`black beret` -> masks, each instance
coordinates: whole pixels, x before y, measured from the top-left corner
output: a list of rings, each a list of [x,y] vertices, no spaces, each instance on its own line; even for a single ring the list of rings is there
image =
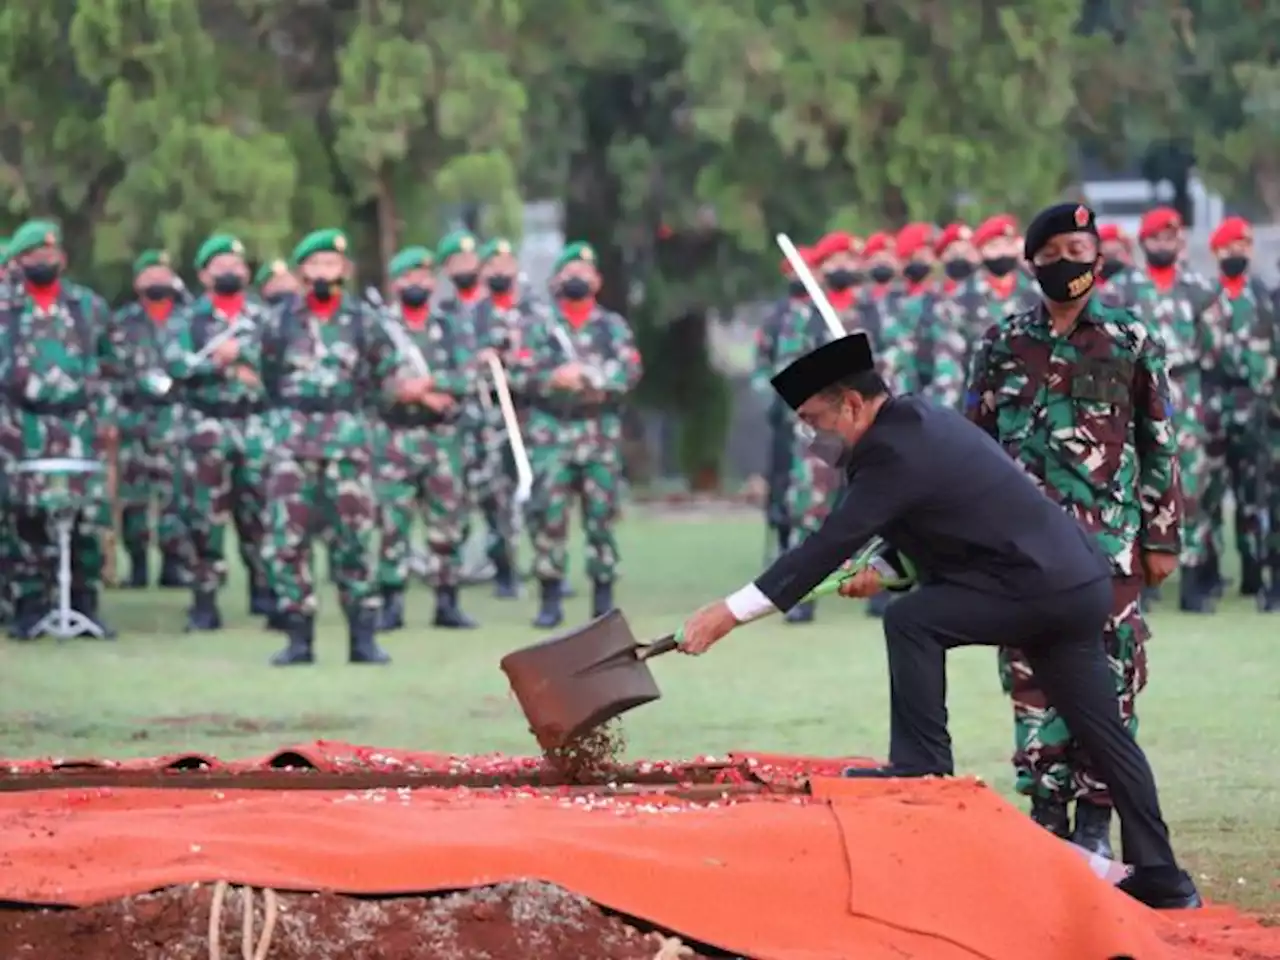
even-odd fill
[[[797,359],[774,376],[771,381],[772,386],[785,402],[794,410],[818,393],[853,375],[874,370],[875,364],[869,337],[866,332],[860,330],[823,345]]]
[[[1037,215],[1026,230],[1024,255],[1027,260],[1031,260],[1052,238],[1068,233],[1083,232],[1098,236],[1098,231],[1095,212],[1086,205],[1075,203],[1064,203],[1049,207]]]

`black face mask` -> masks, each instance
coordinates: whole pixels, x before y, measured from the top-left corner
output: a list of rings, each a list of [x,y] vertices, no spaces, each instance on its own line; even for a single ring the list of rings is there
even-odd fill
[[[1250,262],[1249,258],[1241,256],[1232,256],[1223,258],[1219,262],[1219,267],[1223,275],[1229,278],[1237,278],[1244,275],[1248,270]]]
[[[1090,291],[1094,284],[1094,264],[1068,260],[1061,260],[1041,266],[1035,266],[1035,276],[1043,294],[1048,299],[1057,303],[1068,303],[1078,299]]]
[[[1123,261],[1116,259],[1107,259],[1104,262],[1101,272],[1102,277],[1109,280],[1124,270],[1127,265]]]
[[[243,288],[244,284],[242,279],[239,275],[232,273],[224,273],[216,275],[213,279],[213,289],[215,293],[222,295],[233,295],[240,292]]]
[[[287,302],[292,302],[295,298],[294,293],[284,292],[277,292],[266,296],[265,299],[268,304],[272,306],[278,306]]]
[[[514,282],[514,278],[508,275],[492,275],[487,278],[487,286],[492,293],[499,294],[504,294],[508,292],[513,288]]]
[[[917,283],[921,282],[929,276],[932,270],[931,265],[926,263],[911,261],[903,268],[903,274],[910,282]]]
[[[1017,258],[1010,256],[1003,256],[992,258],[984,259],[983,263],[985,267],[993,276],[1000,277],[1005,277],[1014,271],[1017,267]]]
[[[789,280],[788,287],[788,292],[791,297],[799,297],[807,295],[807,289],[802,281],[797,279]]]
[[[142,290],[142,295],[146,300],[154,302],[160,302],[175,299],[176,295],[176,291],[171,285],[159,284],[153,284],[146,287]]]
[[[33,263],[22,266],[23,277],[31,284],[38,287],[50,286],[58,279],[60,272],[60,267],[53,263]]]
[[[890,282],[896,277],[896,271],[891,267],[886,265],[874,266],[869,272],[871,279],[878,284],[885,284]]]
[[[857,285],[860,279],[856,271],[845,268],[839,268],[831,271],[825,275],[826,283],[832,290],[843,291]]]
[[[335,279],[320,278],[312,281],[312,291],[317,300],[325,302],[340,294],[343,282],[341,278]]]
[[[400,300],[405,305],[414,308],[420,307],[426,304],[429,300],[432,292],[426,287],[419,285],[412,285],[404,288],[400,291]]]
[[[1149,265],[1156,268],[1167,268],[1173,266],[1177,259],[1177,252],[1172,250],[1146,250],[1146,258]]]
[[[450,275],[450,279],[457,290],[466,292],[475,289],[478,283],[478,274],[475,272],[463,272]]]
[[[956,281],[962,281],[972,276],[975,271],[975,266],[971,261],[964,259],[954,259],[944,262],[944,272],[949,279]]]
[[[572,277],[563,281],[559,286],[559,295],[568,300],[580,301],[591,297],[591,287],[588,281],[580,277]]]

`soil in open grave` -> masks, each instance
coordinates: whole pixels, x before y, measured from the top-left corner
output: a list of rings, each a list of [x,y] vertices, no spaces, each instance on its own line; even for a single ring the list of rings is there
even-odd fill
[[[700,952],[665,934],[638,929],[619,917],[607,913],[583,897],[543,882],[516,882],[433,897],[365,899],[326,894],[277,894],[277,912],[266,960],[567,960],[710,960],[728,955]],[[219,956],[210,954],[210,919],[214,896],[213,884],[179,887],[78,910],[0,909],[0,957],[12,960],[240,960],[242,953],[245,902],[242,888],[226,888],[221,909]],[[251,891],[254,943],[262,939],[266,911],[263,891]]]

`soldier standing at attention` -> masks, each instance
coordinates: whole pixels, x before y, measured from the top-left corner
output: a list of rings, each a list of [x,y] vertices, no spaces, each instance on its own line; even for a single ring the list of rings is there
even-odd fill
[[[776,304],[757,331],[751,386],[768,404],[768,421],[770,432],[770,450],[767,477],[768,484],[766,514],[767,525],[773,532],[778,553],[790,548],[795,521],[787,512],[787,495],[795,458],[795,427],[793,415],[772,389],[770,381],[779,368],[780,353],[784,332],[796,326],[808,326],[813,309],[803,282],[796,276],[789,260],[784,258],[781,269],[788,286],[786,296]],[[811,248],[801,247],[797,251],[805,263],[812,265],[813,253]]]
[[[205,293],[171,320],[164,350],[168,374],[184,387],[180,500],[183,524],[191,542],[193,603],[186,622],[188,631],[214,631],[223,626],[216,594],[226,575],[226,520],[234,520],[241,556],[249,575],[249,608],[252,615],[270,615],[274,608],[262,556],[265,538],[264,463],[267,442],[263,429],[265,396],[261,375],[261,357],[254,332],[266,320],[267,308],[246,296],[249,273],[242,243],[230,234],[214,234],[197,251],[194,264]],[[205,345],[229,329],[239,330],[209,351]]]
[[[410,536],[416,515],[425,518],[428,544],[435,558],[430,573],[436,596],[435,627],[472,628],[478,625],[458,606],[459,569],[467,495],[464,484],[463,451],[458,427],[465,403],[474,393],[467,329],[456,319],[431,311],[430,302],[434,286],[433,255],[426,247],[416,246],[399,251],[387,268],[395,300],[387,309],[385,322],[399,324],[426,364],[430,388],[419,401],[405,402],[384,395],[381,399],[381,424],[376,426],[374,452],[375,487],[380,511],[381,540],[377,574],[383,601],[379,630],[393,630],[404,626],[404,596],[410,570]],[[407,357],[399,354],[399,376],[406,381],[424,377]]]
[[[0,321],[0,379],[7,387],[9,402],[0,412],[0,458],[8,467],[28,459],[65,458],[103,461],[107,444],[115,439],[115,404],[106,370],[114,361],[107,336],[109,309],[100,296],[62,279],[66,261],[59,227],[51,221],[33,220],[21,225],[9,241],[7,253],[19,272],[20,285],[10,290]],[[56,494],[45,475],[11,473],[7,476],[5,513],[10,516],[16,540],[7,570],[14,607],[11,636],[20,640],[34,639],[36,625],[52,608],[52,590],[58,561],[46,514]],[[72,606],[99,625],[109,638],[115,635],[98,617],[103,558],[99,536],[106,493],[104,474],[68,478],[69,489],[85,503],[72,536]]]
[[[923,387],[922,364],[928,365],[929,361],[924,352],[928,345],[928,333],[938,296],[934,244],[937,231],[933,224],[913,223],[903,228],[895,237],[895,257],[902,266],[903,283],[893,301],[892,311],[886,316],[886,325],[877,361],[878,371],[892,394],[920,393]]]
[[[1098,279],[1098,290],[1138,314],[1141,319],[1151,321],[1150,312],[1154,304],[1154,292],[1143,271],[1135,265],[1133,239],[1114,224],[1104,224],[1099,226],[1103,266]]]
[[[1259,402],[1268,388],[1266,345],[1268,337],[1257,332],[1271,329],[1270,296],[1261,281],[1251,275],[1253,240],[1251,225],[1241,217],[1227,217],[1210,237],[1210,247],[1219,265],[1217,296],[1206,312],[1205,321],[1220,339],[1221,351],[1212,366],[1211,377],[1219,386],[1210,402],[1209,481],[1206,490],[1206,509],[1213,527],[1212,543],[1221,555],[1223,499],[1228,486],[1235,502],[1235,541],[1241,564],[1241,595],[1254,597],[1263,589],[1263,557],[1260,551],[1261,529],[1259,471],[1264,440],[1259,417]],[[1257,334],[1260,351],[1254,352],[1243,345]]]
[[[267,429],[271,445],[267,464],[268,538],[265,554],[268,576],[289,639],[271,663],[281,666],[313,663],[316,604],[310,550],[313,533],[325,531],[342,606],[349,625],[349,662],[386,664],[390,659],[377,643],[378,600],[372,563],[377,521],[369,408],[385,397],[426,404],[431,378],[397,378],[398,354],[376,311],[343,291],[351,272],[345,233],[333,228],[308,234],[294,250],[293,261],[305,289],[305,299],[271,314],[261,334],[263,379],[268,391]]]
[[[934,246],[935,257],[942,264],[943,278],[928,313],[924,318],[921,333],[921,387],[923,394],[942,406],[957,410],[961,408],[967,374],[966,364],[970,349],[970,337],[966,334],[963,322],[963,310],[957,298],[964,285],[976,272],[980,259],[972,240],[972,231],[964,223],[952,223],[940,231]]]
[[[555,262],[551,280],[555,303],[546,321],[530,327],[511,372],[516,388],[532,398],[527,439],[535,480],[529,516],[535,553],[534,572],[540,584],[540,607],[533,625],[547,630],[563,622],[561,586],[566,576],[569,511],[573,492],[581,495],[588,575],[593,584],[592,612],[595,617],[612,609],[619,554],[613,527],[619,515],[622,479],[622,403],[642,377],[642,362],[630,327],[624,318],[596,302],[602,282],[593,248],[582,241],[568,244]]]
[[[492,380],[487,357],[492,356],[507,367],[531,315],[531,306],[520,300],[517,282],[519,267],[512,244],[504,238],[496,238],[485,244],[479,252],[482,280],[488,296],[478,304],[474,314],[479,382],[478,389],[491,393],[492,402],[480,411],[483,421],[478,435],[484,448],[475,455],[484,461],[475,472],[476,482],[482,485],[473,491],[487,528],[487,555],[495,570],[494,594],[501,599],[517,598],[519,594],[515,562],[515,518],[513,503],[515,488],[515,468],[500,407],[492,390]]]
[[[161,586],[181,586],[184,582],[182,519],[178,516],[173,452],[179,440],[175,390],[159,391],[154,376],[165,367],[161,345],[180,290],[166,252],[152,249],[141,252],[133,264],[134,289],[138,299],[119,310],[113,320],[113,334],[124,371],[120,388],[118,471],[123,543],[130,560],[130,576],[125,585],[136,590],[149,586],[148,556],[152,538],[152,508],[158,499],[158,533],[162,553]]]
[[[1215,594],[1220,591],[1220,576],[1211,546],[1212,530],[1204,500],[1209,476],[1206,377],[1220,353],[1219,336],[1204,315],[1215,294],[1206,279],[1180,265],[1186,243],[1181,215],[1170,207],[1150,209],[1140,222],[1138,238],[1145,260],[1145,280],[1150,289],[1147,317],[1151,330],[1163,341],[1174,414],[1174,427],[1179,446],[1179,463],[1183,496],[1182,551],[1180,557],[1179,608],[1186,613],[1212,613]]]
[[[1180,545],[1181,500],[1172,408],[1161,342],[1133,312],[1092,296],[1103,260],[1093,211],[1081,204],[1061,204],[1040,212],[1027,231],[1025,251],[1042,292],[1043,303],[988,329],[976,355],[966,405],[968,417],[996,439],[1042,488],[1099,541],[1113,567],[1113,606],[1103,634],[1125,725],[1136,734],[1135,701],[1147,678],[1145,646],[1149,633],[1139,602],[1143,584],[1157,585],[1176,569]],[[1001,683],[1014,700],[1016,787],[1031,798],[1035,822],[1095,853],[1110,857],[1111,796],[1039,685],[1025,656],[1019,650],[1000,648]],[[1068,803],[1076,801],[1074,829],[1070,822]]]
[[[893,234],[878,232],[868,237],[861,248],[861,265],[870,282],[860,287],[858,301],[858,318],[856,322],[846,325],[847,330],[859,328],[867,331],[874,345],[878,345],[886,322],[886,316],[895,298],[900,274],[900,265],[895,255]]]

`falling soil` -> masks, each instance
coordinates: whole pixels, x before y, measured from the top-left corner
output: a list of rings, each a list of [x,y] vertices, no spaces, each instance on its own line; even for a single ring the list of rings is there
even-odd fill
[[[626,745],[625,734],[620,724],[615,721],[590,730],[559,748],[544,752],[544,757],[547,765],[561,781],[567,784],[584,784],[597,783],[608,778],[609,773],[618,770]]]
[[[8,960],[230,960],[254,956],[271,960],[568,960],[709,960],[714,954],[699,953],[672,936],[639,930],[568,890],[538,882],[516,882],[429,898],[360,899],[327,894],[277,894],[275,920],[265,950],[266,893],[248,890],[252,922],[247,953],[243,951],[246,890],[230,887],[222,898],[217,953],[211,951],[210,922],[215,890],[210,884],[180,887],[78,910],[0,910],[0,956]]]

